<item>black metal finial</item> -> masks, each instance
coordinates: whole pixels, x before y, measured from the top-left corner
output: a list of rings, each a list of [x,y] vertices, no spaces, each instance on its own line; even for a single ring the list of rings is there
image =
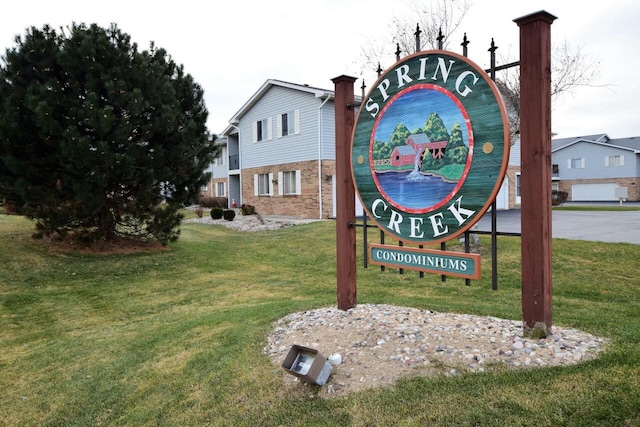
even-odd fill
[[[395,53],[396,55],[396,61],[399,61],[400,59],[401,50],[398,42],[397,44],[397,48]]]
[[[415,44],[416,42],[415,51],[418,52],[422,49],[421,48],[420,35],[422,31],[420,29],[419,24],[417,24],[415,34],[414,32],[415,38]]]
[[[467,38],[466,31],[464,34],[463,41],[461,44],[461,45],[463,48],[463,56],[466,57],[468,56],[468,52],[467,47],[470,42]]]
[[[440,27],[439,30],[439,34],[437,38],[438,44],[438,49],[443,49],[443,44],[444,36]]]
[[[363,78],[361,88],[362,98],[366,97],[365,96],[365,92],[366,86],[365,81]]]
[[[488,50],[489,52],[494,53],[498,48],[495,44],[493,37],[491,40],[491,46]]]
[[[488,50],[490,53],[490,71],[489,73],[492,80],[495,81],[496,66],[495,65],[495,56],[496,58],[495,51],[499,48],[495,45],[493,37],[491,41],[491,46]]]
[[[381,74],[383,70],[381,67],[380,62],[378,62],[378,67],[376,71],[378,76],[378,78]]]

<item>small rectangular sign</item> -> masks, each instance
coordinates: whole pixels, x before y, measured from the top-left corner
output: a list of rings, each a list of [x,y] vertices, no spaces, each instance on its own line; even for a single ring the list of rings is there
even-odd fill
[[[369,245],[370,261],[372,264],[388,266],[447,275],[471,279],[480,279],[480,255],[467,253],[449,251],[433,250],[416,248],[385,245],[373,243]]]

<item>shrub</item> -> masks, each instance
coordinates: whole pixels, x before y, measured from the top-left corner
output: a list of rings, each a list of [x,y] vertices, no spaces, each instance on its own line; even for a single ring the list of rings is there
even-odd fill
[[[223,213],[224,211],[222,208],[218,207],[213,207],[211,210],[211,215],[212,219],[220,219],[223,217]]]
[[[552,205],[554,206],[558,206],[562,204],[566,201],[568,197],[568,193],[563,191],[559,191],[553,190],[552,193]]]
[[[198,206],[195,210],[195,212],[198,217],[198,218],[202,218],[203,214],[203,210],[201,206]]]
[[[256,214],[256,210],[254,205],[242,204],[241,207],[241,211],[242,215],[254,215]]]
[[[232,221],[235,217],[236,214],[234,210],[228,209],[230,210],[225,210],[223,211],[223,215],[224,219],[228,221]]]
[[[198,200],[198,204],[202,207],[211,208],[217,207],[219,208],[226,209],[228,205],[228,198],[224,197],[201,196]]]

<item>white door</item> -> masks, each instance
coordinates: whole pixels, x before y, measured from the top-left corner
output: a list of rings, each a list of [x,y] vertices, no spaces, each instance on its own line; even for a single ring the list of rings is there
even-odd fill
[[[509,209],[509,199],[508,182],[508,178],[506,175],[504,179],[496,198],[496,207],[498,210],[503,209]]]
[[[333,204],[332,202],[333,208],[333,218],[336,218],[337,214],[337,199],[336,182],[336,178],[335,173],[332,177],[332,184]],[[355,197],[355,213],[356,217],[364,216],[364,210],[362,205],[357,195]]]

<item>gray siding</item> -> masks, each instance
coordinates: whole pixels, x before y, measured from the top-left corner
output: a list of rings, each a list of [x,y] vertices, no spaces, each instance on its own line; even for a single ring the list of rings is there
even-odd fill
[[[320,128],[321,133],[320,136],[323,142],[322,147],[322,159],[327,160],[335,160],[335,105],[333,101],[328,101],[322,108]]]
[[[228,174],[227,165],[225,164],[226,165],[217,166],[213,166],[210,168],[211,174],[211,178],[214,179],[227,178]]]
[[[508,165],[511,166],[520,166],[521,162],[521,151],[520,138],[518,137],[510,147]]]
[[[318,159],[319,145],[318,109],[324,99],[317,98],[312,94],[276,86],[272,86],[241,119],[239,124],[240,134],[240,141],[241,165],[243,169],[311,160]],[[277,120],[278,115],[299,109],[300,133],[278,137],[277,132],[278,125]],[[253,127],[255,122],[268,118],[272,119],[272,138],[258,142],[253,142]],[[324,108],[333,102],[329,101]]]
[[[616,178],[637,177],[638,165],[637,155],[631,151],[605,145],[585,142],[579,142],[555,152],[552,156],[552,163],[558,164],[559,172],[559,178],[565,180]],[[605,166],[605,158],[614,155],[624,156],[624,166]],[[584,168],[568,168],[568,162],[572,159],[577,159],[584,158]]]

